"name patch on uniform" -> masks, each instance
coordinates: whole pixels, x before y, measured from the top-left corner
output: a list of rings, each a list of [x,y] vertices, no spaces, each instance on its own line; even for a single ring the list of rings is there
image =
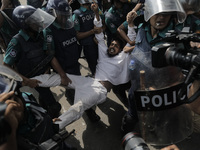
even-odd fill
[[[70,39],[63,42],[63,45],[64,47],[75,43],[77,41],[76,37],[74,37]]]
[[[12,49],[10,53],[11,58],[12,57],[16,57],[16,50]]]
[[[179,99],[178,100],[178,95],[179,91],[182,86],[182,84],[178,84],[178,85],[162,89],[158,90],[147,91],[143,90],[139,90],[134,92],[137,108],[137,110],[142,111],[143,111],[162,110],[172,108],[180,105],[187,102],[188,99],[187,99],[190,87],[191,87],[191,85],[190,83],[187,87],[187,92]]]
[[[110,27],[113,28],[116,26],[112,23],[110,23]]]
[[[90,15],[83,16],[82,19],[83,23],[86,21],[93,20],[94,19],[94,15],[88,14]]]

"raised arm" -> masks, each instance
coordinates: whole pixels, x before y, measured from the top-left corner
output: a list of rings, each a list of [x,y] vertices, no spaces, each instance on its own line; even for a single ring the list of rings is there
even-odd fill
[[[128,32],[127,36],[129,39],[131,41],[135,43],[136,33],[134,27],[134,20],[136,16],[134,12],[129,12],[127,15],[128,28]],[[125,52],[131,52],[134,48],[135,46],[128,43],[127,43],[123,50]]]

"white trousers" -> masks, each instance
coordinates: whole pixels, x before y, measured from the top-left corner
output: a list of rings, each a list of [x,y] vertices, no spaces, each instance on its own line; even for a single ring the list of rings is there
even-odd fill
[[[94,79],[90,77],[87,77],[75,75],[66,74],[71,79],[72,83],[68,85],[68,89],[69,88],[75,89],[75,93],[74,104],[65,112],[60,116],[58,117],[63,121],[59,121],[55,122],[55,123],[59,124],[59,128],[62,129],[66,126],[78,119],[83,115],[84,111],[90,108],[95,105],[99,104],[105,101],[107,96],[107,91],[106,89],[101,83]],[[59,86],[61,83],[61,79],[59,75],[54,73],[52,74],[46,74],[34,77],[31,79],[36,79],[42,82],[38,85],[41,87],[52,87]]]

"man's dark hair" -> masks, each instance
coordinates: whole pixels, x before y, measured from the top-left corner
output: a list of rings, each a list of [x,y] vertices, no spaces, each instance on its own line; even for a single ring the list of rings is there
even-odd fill
[[[119,43],[121,51],[125,45],[125,41],[119,36],[116,35],[115,37],[114,35],[111,41],[112,44],[113,41],[117,41]]]

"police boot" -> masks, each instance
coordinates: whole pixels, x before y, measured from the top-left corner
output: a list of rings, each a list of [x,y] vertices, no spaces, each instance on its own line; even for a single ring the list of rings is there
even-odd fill
[[[100,116],[96,114],[95,110],[91,108],[85,111],[89,119],[93,122],[98,122],[100,120]]]
[[[73,89],[66,89],[65,95],[67,99],[68,102],[72,105],[73,105],[74,101],[75,90]]]
[[[121,130],[122,130],[124,134],[126,134],[134,130],[135,130],[135,128],[139,120],[137,119],[139,118],[134,118],[127,113],[123,116],[122,121]]]

